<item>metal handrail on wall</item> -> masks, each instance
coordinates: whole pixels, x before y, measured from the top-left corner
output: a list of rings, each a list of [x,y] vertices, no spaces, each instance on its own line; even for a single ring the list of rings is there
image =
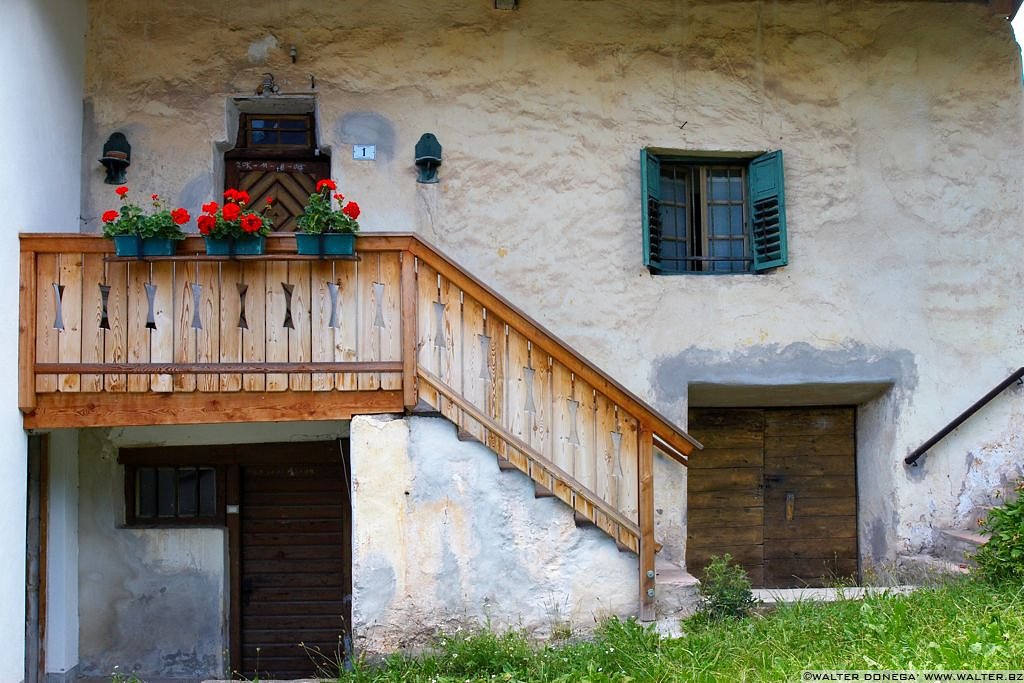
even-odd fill
[[[917,461],[930,449],[1011,385],[1020,381],[1024,378],[1024,368],[1022,366],[955,418],[924,443],[908,455],[904,460],[906,465],[916,465]]]

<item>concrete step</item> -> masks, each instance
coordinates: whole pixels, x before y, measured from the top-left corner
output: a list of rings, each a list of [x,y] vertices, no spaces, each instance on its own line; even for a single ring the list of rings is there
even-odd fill
[[[592,520],[583,515],[578,512],[574,512],[574,522],[578,528],[583,528],[595,526]]]
[[[936,557],[957,564],[963,564],[967,566],[974,566],[970,556],[974,554],[980,546],[986,542],[987,538],[974,531],[958,529],[936,529],[933,547],[933,551]]]
[[[497,456],[497,461],[499,470],[504,471],[514,471],[519,472],[519,469],[509,461],[504,458],[500,456]]]
[[[659,622],[667,618],[676,620],[694,614],[699,600],[699,581],[682,567],[658,556],[655,561],[656,583],[655,595],[656,609]]]
[[[475,442],[480,443],[479,439],[471,433],[462,429],[457,429],[457,437],[459,441],[468,442]]]
[[[540,484],[535,482],[534,484],[535,492],[535,498],[551,498],[555,497],[554,493],[549,489]]]
[[[897,559],[895,576],[889,577],[905,584],[924,585],[939,583],[952,577],[964,576],[970,572],[969,566],[965,561],[953,562],[930,555],[922,554],[920,555],[903,555]]]

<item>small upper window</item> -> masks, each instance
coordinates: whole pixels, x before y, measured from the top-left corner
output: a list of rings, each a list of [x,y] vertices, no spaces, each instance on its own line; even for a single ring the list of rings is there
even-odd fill
[[[787,253],[782,161],[781,150],[750,159],[712,159],[653,153],[645,149],[642,154],[644,264],[655,274],[759,272],[787,264]]]
[[[267,115],[245,114],[242,119],[245,131],[245,146],[251,148],[310,148],[314,146],[313,135],[312,115]]]

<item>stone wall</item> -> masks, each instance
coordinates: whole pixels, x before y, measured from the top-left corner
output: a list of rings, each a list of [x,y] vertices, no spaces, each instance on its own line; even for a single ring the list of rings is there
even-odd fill
[[[736,403],[776,385],[790,388],[788,403],[857,402],[861,543],[866,561],[882,561],[930,543],[931,527],[957,524],[961,511],[987,496],[983,486],[1020,472],[1014,435],[1024,421],[1024,401],[1009,393],[936,449],[920,469],[907,471],[902,457],[1019,364],[1024,322],[1017,302],[1024,169],[1020,57],[1008,25],[981,3],[654,0],[639,4],[569,0],[526,2],[515,12],[496,11],[488,1],[271,4],[179,2],[161,7],[95,0],[90,5],[83,156],[85,230],[97,230],[97,217],[114,199],[93,158],[113,130],[126,132],[135,152],[128,183],[141,195],[161,191],[194,211],[223,187],[220,157],[235,133],[234,95],[252,95],[264,72],[273,72],[283,92],[315,95],[322,147],[344,192],[362,205],[365,230],[417,230],[630,388],[682,423],[691,384],[714,385],[721,400]],[[785,150],[790,264],[767,275],[652,277],[641,265],[638,151],[645,146],[694,151]],[[416,185],[412,146],[428,130],[445,145],[439,185]],[[375,162],[353,161],[350,144],[377,144]],[[666,489],[685,490],[681,473],[663,483]],[[851,388],[876,387],[868,396]]]

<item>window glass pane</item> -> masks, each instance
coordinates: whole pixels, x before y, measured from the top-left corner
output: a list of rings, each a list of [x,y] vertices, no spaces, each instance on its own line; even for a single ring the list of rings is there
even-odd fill
[[[284,119],[279,121],[279,128],[283,129],[300,130],[305,130],[308,128],[306,119]]]
[[[139,518],[152,518],[156,516],[157,485],[156,469],[148,468],[138,468],[136,472],[135,515]]]
[[[728,201],[730,198],[730,181],[727,170],[710,169],[708,173],[708,180],[710,195],[709,199],[712,201]]]
[[[742,204],[730,206],[730,214],[731,234],[736,235],[742,235],[744,232],[743,209]]]
[[[732,255],[731,246],[731,240],[712,240],[710,244],[710,252],[709,256],[716,257],[729,257]]]
[[[204,517],[216,515],[216,470],[213,468],[199,468],[198,472],[199,482],[199,515]]]
[[[176,481],[177,477],[175,468],[158,468],[157,514],[161,517],[174,517],[176,510]]]
[[[250,137],[250,144],[255,145],[267,144],[277,137],[274,134],[261,131],[252,131]]]
[[[178,468],[178,515],[183,517],[192,516],[196,516],[198,509],[198,478],[196,468]]]
[[[730,179],[730,200],[737,202],[742,202],[743,198],[743,183],[742,174],[738,171],[734,171],[732,176]]]
[[[284,132],[280,133],[280,143],[290,145],[307,145],[307,133],[303,131],[301,132]]]
[[[732,208],[727,205],[712,205],[710,208],[709,221],[709,235],[728,235],[731,233],[730,226],[730,209]]]
[[[268,122],[262,119],[250,119],[250,127],[253,129],[260,129],[264,128],[269,127],[267,124]]]

